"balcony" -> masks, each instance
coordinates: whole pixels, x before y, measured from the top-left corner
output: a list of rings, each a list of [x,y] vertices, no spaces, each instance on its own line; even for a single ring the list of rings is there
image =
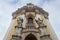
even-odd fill
[[[31,32],[40,33],[40,30],[39,30],[36,28],[37,29],[31,28],[32,29],[24,28],[23,27],[22,33]]]
[[[32,29],[30,28],[35,28],[35,24],[33,23],[26,23],[26,28],[30,29],[28,28]]]

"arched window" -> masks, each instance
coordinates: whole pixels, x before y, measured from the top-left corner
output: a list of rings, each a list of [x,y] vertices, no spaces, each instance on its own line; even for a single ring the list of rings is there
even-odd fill
[[[30,16],[28,19],[28,23],[33,23],[33,20]]]
[[[37,38],[32,34],[30,34],[26,36],[25,40],[37,40]]]

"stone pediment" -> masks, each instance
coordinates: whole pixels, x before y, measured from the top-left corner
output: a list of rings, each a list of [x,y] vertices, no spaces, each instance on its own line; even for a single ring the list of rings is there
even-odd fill
[[[48,16],[48,13],[41,8],[30,3],[28,4],[27,5],[22,7],[23,8],[17,8],[19,9],[12,13],[12,16],[16,16],[20,14],[25,14],[27,12],[35,12],[37,15],[37,13],[45,15],[45,17]]]

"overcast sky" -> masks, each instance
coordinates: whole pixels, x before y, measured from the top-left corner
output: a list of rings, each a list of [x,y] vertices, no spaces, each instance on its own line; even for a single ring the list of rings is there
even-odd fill
[[[4,40],[3,39],[7,31],[7,29],[8,29],[11,22],[12,16],[12,12],[13,12],[19,8],[27,4],[27,3],[31,3],[36,5],[42,8],[49,13],[49,20],[56,34],[59,39],[60,40],[60,26],[59,28],[60,24],[60,0],[0,0],[0,40]]]

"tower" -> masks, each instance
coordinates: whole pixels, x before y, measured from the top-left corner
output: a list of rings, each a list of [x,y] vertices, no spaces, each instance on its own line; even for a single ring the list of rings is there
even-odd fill
[[[41,8],[30,3],[28,4],[27,5],[22,7],[23,8],[20,8],[15,12],[12,14],[13,18],[12,17],[12,22],[6,35],[5,40],[58,40],[49,22],[48,15],[49,17],[49,14]]]

